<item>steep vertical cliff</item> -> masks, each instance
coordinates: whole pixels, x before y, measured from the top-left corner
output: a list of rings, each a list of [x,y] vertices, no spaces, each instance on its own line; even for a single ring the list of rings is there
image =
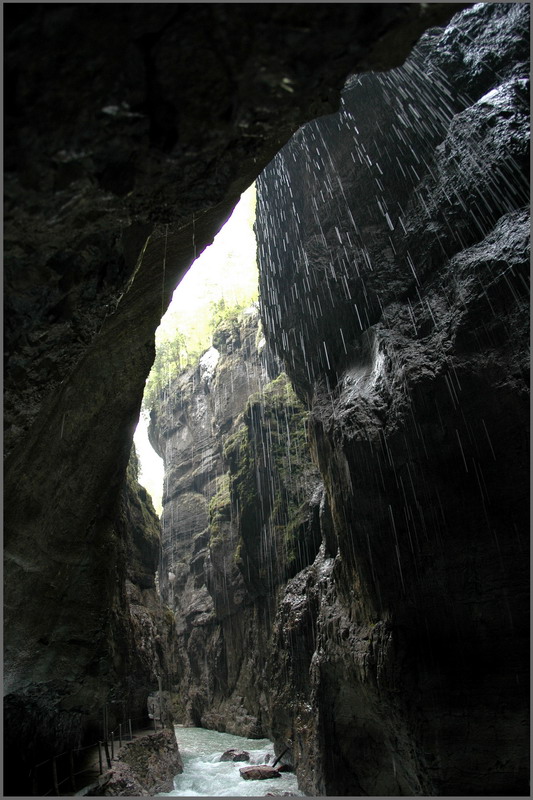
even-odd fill
[[[258,235],[263,320],[267,337],[310,410],[310,441],[323,478],[333,524],[316,563],[289,584],[274,625],[281,662],[299,665],[271,676],[277,741],[290,741],[303,788],[314,794],[527,794],[528,574],[529,265],[528,164],[528,5],[484,3],[458,15],[446,30],[429,30],[404,66],[385,75],[368,74],[347,81],[339,114],[304,125],[258,180]],[[304,621],[315,631],[304,657],[294,652],[291,635]]]
[[[124,551],[117,533],[125,474],[145,381],[154,357],[154,333],[176,283],[225,221],[242,192],[304,120],[335,109],[343,82],[349,71],[400,64],[423,29],[452,15],[454,4],[257,4],[12,4],[5,5],[5,410],[5,668],[9,707],[7,775],[10,791],[28,791],[23,782],[34,757],[44,757],[52,746],[63,751],[99,725],[98,697],[110,700],[110,684],[127,686],[129,662],[116,651],[114,640],[127,638]]]
[[[277,658],[270,645],[278,589],[302,567],[311,563],[321,542],[310,501],[320,479],[311,462],[307,440],[307,414],[263,340],[257,311],[252,310],[224,321],[215,331],[212,348],[202,356],[197,366],[183,372],[165,390],[151,413],[151,438],[165,462],[164,529],[161,581],[164,596],[175,612],[179,644],[177,713],[182,720],[207,727],[248,735],[264,735],[270,728],[268,680],[271,660]]]
[[[66,739],[72,749],[79,747],[84,738],[91,743],[102,739],[105,715],[109,731],[131,718],[137,727],[148,721],[147,700],[150,692],[167,691],[172,684],[176,641],[172,615],[162,602],[155,584],[155,575],[159,565],[161,544],[160,523],[144,488],[137,483],[138,466],[136,453],[133,447],[119,501],[115,523],[107,529],[107,538],[97,543],[100,558],[92,569],[87,559],[80,558],[72,546],[68,548],[47,594],[41,598],[42,612],[35,625],[43,625],[33,642],[16,641],[19,657],[29,659],[36,651],[46,656],[35,660],[28,680],[17,693],[12,691],[14,675],[6,668],[4,690],[5,758],[10,765],[21,765],[18,774],[7,772],[6,794],[23,794],[35,784],[42,793],[51,789],[51,764],[34,771],[36,764],[64,752]],[[55,592],[64,599],[71,591],[73,597],[57,616],[50,613],[49,597]],[[20,754],[18,739],[8,734],[30,717],[34,722],[24,730],[25,752]],[[96,614],[93,593],[107,600]],[[12,657],[13,639],[12,635],[6,646],[6,664]],[[172,721],[163,703],[163,719],[167,724]],[[40,686],[44,681],[48,690],[44,697]],[[59,762],[60,780],[65,777],[61,772],[64,764]]]
[[[148,695],[158,692],[163,724],[169,724],[173,721],[167,698],[170,694],[175,680],[177,642],[173,617],[170,609],[163,601],[156,578],[161,562],[161,523],[153,509],[150,497],[144,488],[137,483],[138,459],[133,447],[128,468],[126,484],[123,493],[117,527],[126,550],[121,561],[125,566],[126,574],[121,576],[120,585],[125,587],[128,618],[124,625],[129,637],[123,643],[123,659],[127,665],[127,679],[122,703],[139,721],[148,711]],[[119,632],[114,639],[116,645],[120,639]]]
[[[479,5],[457,16],[446,29],[430,29],[401,69],[349,78],[339,113],[303,126],[259,178],[257,234],[261,277],[261,314],[268,344],[284,364],[300,400],[283,374],[265,386],[259,381],[251,322],[225,330],[194,372],[182,375],[155,411],[153,435],[166,462],[164,588],[175,610],[179,632],[181,716],[196,724],[251,735],[268,734],[296,769],[301,787],[311,795],[527,794],[528,576],[528,410],[529,406],[528,7],[522,4]]]

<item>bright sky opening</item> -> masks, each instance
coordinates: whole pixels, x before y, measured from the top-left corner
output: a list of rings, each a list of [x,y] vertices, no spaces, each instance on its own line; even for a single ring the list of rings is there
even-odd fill
[[[255,219],[256,191],[254,183],[241,197],[231,216],[216,237],[212,245],[206,248],[191,267],[176,288],[171,303],[156,332],[156,343],[178,327],[196,333],[200,336],[206,325],[213,303],[223,298],[229,306],[257,295],[258,277],[256,255],[256,242],[253,226]],[[144,486],[152,498],[156,512],[161,516],[164,473],[163,460],[155,453],[147,438],[148,421],[142,414],[135,433],[134,440],[140,463],[139,483]]]

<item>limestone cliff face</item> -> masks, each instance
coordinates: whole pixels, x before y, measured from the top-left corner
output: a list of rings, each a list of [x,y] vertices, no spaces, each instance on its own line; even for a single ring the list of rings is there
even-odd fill
[[[243,191],[304,120],[334,109],[348,72],[400,63],[422,30],[455,12],[454,4],[325,5],[123,4],[9,5],[5,15],[6,104],[5,109],[5,445],[5,666],[14,713],[8,727],[14,755],[5,761],[18,791],[34,755],[41,756],[52,746],[64,751],[100,719],[94,697],[109,691],[97,664],[113,664],[112,683],[127,684],[129,664],[116,652],[112,637],[127,638],[126,573],[117,528],[121,494],[144,385],[154,356],[154,333],[179,277],[215,235]],[[109,626],[110,609],[116,609],[117,626]]]
[[[163,543],[160,579],[163,595],[175,613],[180,655],[178,695],[181,700],[178,710],[185,719],[200,725],[205,710],[213,696],[215,683],[223,682],[220,668],[224,650],[223,633],[214,606],[239,606],[245,599],[246,593],[243,582],[239,580],[231,552],[227,553],[227,565],[210,562],[210,514],[217,516],[228,492],[227,468],[222,455],[222,437],[230,435],[239,424],[239,419],[249,396],[267,381],[266,364],[257,350],[258,315],[255,311],[240,320],[230,319],[217,331],[213,347],[204,354],[196,367],[185,371],[167,388],[152,412],[150,437],[165,463],[165,476],[162,519]],[[226,585],[214,602],[207,586],[206,572],[213,574],[224,568]]]
[[[310,441],[324,481],[332,524],[316,561],[290,582],[279,605],[274,628],[280,655],[280,669],[271,676],[276,744],[290,743],[302,787],[313,794],[458,794],[527,793],[528,535],[529,298],[528,138],[528,5],[484,4],[459,14],[446,29],[429,30],[404,66],[385,75],[361,75],[347,81],[340,113],[305,125],[262,174],[258,183],[258,223],[263,319],[267,337],[310,410]]]
[[[256,311],[223,323],[215,332],[213,343],[196,368],[184,372],[169,385],[152,412],[151,437],[165,461],[164,532],[161,580],[164,596],[174,609],[179,642],[178,714],[183,721],[249,736],[264,735],[270,730],[269,675],[278,654],[270,647],[277,594],[291,576],[312,562],[321,543],[317,522],[318,500],[312,496],[321,482],[312,464],[307,441],[307,414],[264,344]]]

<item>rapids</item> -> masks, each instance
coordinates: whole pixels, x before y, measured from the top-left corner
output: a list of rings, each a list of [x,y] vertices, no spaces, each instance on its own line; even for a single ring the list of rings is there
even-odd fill
[[[199,728],[176,725],[175,731],[184,766],[184,772],[174,778],[174,790],[167,794],[161,794],[157,796],[265,796],[269,791],[281,796],[286,791],[298,796],[306,796],[298,789],[296,777],[293,773],[282,773],[280,778],[257,781],[246,781],[240,776],[239,769],[249,764],[264,764],[275,759],[272,742],[267,739],[250,739],[230,734]],[[229,748],[236,748],[248,751],[250,755],[250,762],[220,762],[221,755]]]

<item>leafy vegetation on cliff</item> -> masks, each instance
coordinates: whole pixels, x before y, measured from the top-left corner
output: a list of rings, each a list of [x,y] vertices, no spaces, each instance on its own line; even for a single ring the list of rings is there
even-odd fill
[[[209,522],[210,544],[211,547],[222,541],[224,526],[231,522],[231,500],[229,474],[222,475],[218,484],[218,491],[211,499],[209,505]]]
[[[255,186],[251,186],[242,196],[230,218],[218,234],[213,244],[202,252],[177,287],[171,304],[156,333],[156,358],[146,385],[143,406],[145,411],[149,411],[159,392],[182,370],[195,364],[203,352],[211,346],[213,333],[219,323],[258,301],[258,277],[256,257],[256,242],[253,228],[256,208]]]
[[[175,312],[171,314],[165,325],[156,335],[156,357],[147,381],[143,398],[143,410],[148,414],[161,390],[185,369],[195,366],[204,352],[213,344],[217,329],[229,321],[235,321],[240,313],[255,302],[257,296],[248,296],[232,303],[227,302],[224,298],[211,302],[208,311],[199,316],[196,326],[185,328],[180,320],[179,314]]]
[[[302,559],[306,560],[312,535],[308,507],[309,489],[317,483],[317,474],[311,462],[307,436],[307,423],[308,413],[298,399],[287,376],[283,372],[260,392],[251,395],[243,415],[243,424],[224,443],[224,457],[229,467],[231,501],[238,517],[240,538],[238,560],[244,557],[250,574],[255,573],[256,587],[262,585],[265,590],[271,582],[291,576],[302,567]],[[278,577],[269,573],[274,563],[279,571]]]

